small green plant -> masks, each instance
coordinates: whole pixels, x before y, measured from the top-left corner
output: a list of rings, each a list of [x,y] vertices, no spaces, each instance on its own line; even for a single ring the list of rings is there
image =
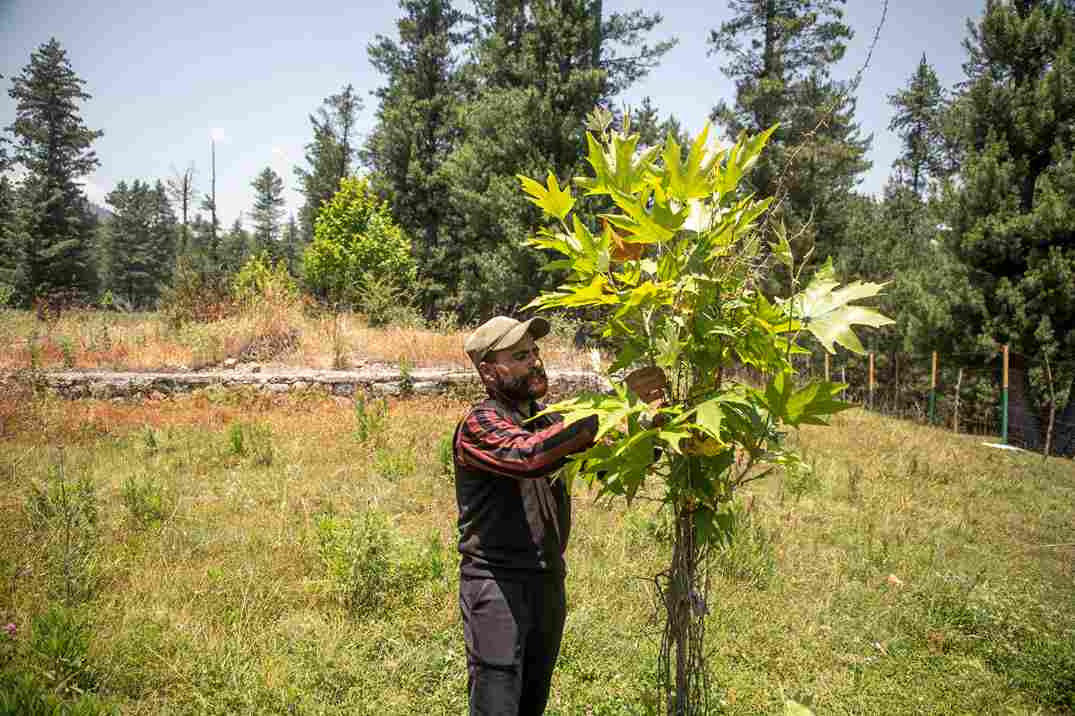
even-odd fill
[[[417,464],[413,449],[403,449],[397,448],[381,448],[376,451],[373,462],[373,471],[390,482],[398,482],[414,475],[417,469]]]
[[[268,425],[237,422],[230,425],[227,434],[227,448],[229,453],[235,457],[249,459],[253,465],[263,467],[272,466],[275,456],[272,431]]]
[[[167,514],[167,495],[162,485],[151,476],[140,478],[129,476],[124,484],[122,492],[123,503],[127,508],[134,523],[139,529],[145,529],[163,522]]]
[[[97,684],[89,657],[91,630],[88,618],[78,610],[60,605],[51,605],[47,610],[32,619],[27,647],[29,660],[38,667],[35,671],[44,677],[45,687],[61,696],[72,696],[93,690]]]
[[[349,519],[331,515],[321,515],[316,522],[320,558],[329,578],[329,590],[335,600],[357,617],[383,607],[406,602],[422,583],[443,575],[445,568],[444,554],[438,538],[435,545],[431,539],[424,550],[400,536],[384,513],[370,508],[357,517]]]
[[[784,490],[792,496],[796,504],[806,495],[817,493],[821,488],[822,482],[814,466],[798,463],[787,467],[784,471],[782,477]]]
[[[160,447],[156,432],[150,424],[143,427],[142,436],[142,441],[145,451],[149,454],[155,454]]]
[[[68,369],[74,368],[75,364],[75,351],[73,342],[68,336],[61,336],[56,340],[61,352],[63,366]]]
[[[98,506],[96,492],[91,479],[85,474],[74,480],[69,476],[63,450],[60,450],[49,468],[48,478],[44,485],[32,484],[25,505],[28,520],[33,530],[40,535],[45,547],[50,590],[69,606],[90,598],[94,590],[96,578],[96,549],[98,538]]]
[[[438,451],[439,463],[442,475],[451,476],[454,474],[454,448],[452,435],[444,435],[438,442]]]
[[[383,398],[367,402],[366,397],[359,392],[354,399],[354,410],[355,426],[353,434],[358,443],[364,443],[372,438],[376,438],[382,431],[386,423],[388,411],[387,401]]]
[[[6,308],[14,297],[15,291],[14,287],[8,283],[0,282],[0,309]]]
[[[400,380],[399,385],[401,397],[411,397],[414,393],[413,365],[410,360],[404,357],[400,360],[399,364]]]

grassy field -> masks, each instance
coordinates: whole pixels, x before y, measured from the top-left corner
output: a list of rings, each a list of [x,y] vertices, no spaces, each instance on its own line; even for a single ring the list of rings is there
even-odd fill
[[[0,371],[31,368],[60,369],[130,370],[138,371],[199,369],[216,366],[229,358],[311,368],[351,368],[376,362],[406,363],[413,367],[467,366],[462,348],[468,329],[449,322],[371,328],[360,314],[319,313],[298,304],[263,303],[211,323],[188,323],[179,327],[172,326],[158,313],[126,313],[92,310],[70,310],[48,321],[38,320],[33,312],[0,309]],[[557,320],[552,335],[542,343],[546,358],[561,368],[589,368],[589,355],[572,349],[573,326]]]
[[[171,714],[459,714],[465,712],[465,676],[453,540],[455,504],[444,441],[467,404],[454,399],[410,400],[379,407],[313,393],[271,398],[244,392],[206,392],[159,403],[71,402],[9,395],[0,400],[0,685],[0,713],[26,713],[58,698],[76,713]],[[739,541],[716,561],[709,617],[714,714],[782,713],[785,698],[810,705],[819,714],[1060,714],[1075,710],[1075,464],[981,447],[979,440],[852,411],[827,428],[809,428],[798,437],[816,476],[793,483],[776,476],[741,496],[742,523]],[[653,504],[598,506],[583,488],[575,495],[576,521],[568,556],[569,616],[549,714],[652,714],[657,643],[650,576],[662,569],[669,552],[664,519]]]

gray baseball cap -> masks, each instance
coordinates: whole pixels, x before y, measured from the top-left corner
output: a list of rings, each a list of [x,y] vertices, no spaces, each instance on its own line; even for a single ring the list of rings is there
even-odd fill
[[[464,349],[476,368],[488,354],[494,351],[512,347],[528,333],[535,340],[546,336],[551,328],[547,319],[536,317],[522,322],[506,316],[495,316],[481,325],[470,334],[465,341]]]

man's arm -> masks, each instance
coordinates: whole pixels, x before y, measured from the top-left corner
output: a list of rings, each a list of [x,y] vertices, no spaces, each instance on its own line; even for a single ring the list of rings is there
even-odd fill
[[[562,421],[534,433],[525,430],[493,408],[479,407],[469,413],[460,428],[456,445],[456,459],[469,467],[516,479],[530,479],[544,477],[554,472],[564,465],[569,455],[589,448],[593,443],[598,424],[595,415],[567,426]]]

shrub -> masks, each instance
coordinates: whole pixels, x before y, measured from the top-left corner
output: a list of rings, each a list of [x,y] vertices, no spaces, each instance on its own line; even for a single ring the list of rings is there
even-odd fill
[[[290,273],[284,260],[280,259],[274,263],[266,254],[262,253],[248,259],[231,280],[231,291],[234,298],[242,302],[249,302],[264,298],[289,300],[298,300],[300,293],[298,285]]]
[[[163,289],[160,305],[160,311],[166,323],[173,328],[178,328],[190,322],[208,323],[234,313],[235,309],[222,274],[209,271],[182,257],[177,263],[173,278],[172,285]]]
[[[354,616],[384,607],[407,603],[422,584],[442,577],[447,573],[444,551],[438,539],[431,538],[423,548],[399,535],[385,514],[371,508],[355,518],[345,518],[332,515],[321,515],[316,522],[320,558],[329,578],[329,593]]]
[[[378,200],[371,190],[367,179],[351,178],[342,180],[340,190],[320,211],[315,225],[314,240],[303,254],[303,273],[305,281],[315,292],[333,302],[340,302],[362,307],[363,285],[375,279],[390,279],[399,290],[411,290],[416,278],[416,267],[411,252],[410,241],[392,218],[387,204]]]
[[[129,512],[132,519],[138,527],[144,529],[163,521],[167,513],[167,495],[161,484],[149,475],[140,479],[130,475],[125,482],[122,493],[122,499]]]

